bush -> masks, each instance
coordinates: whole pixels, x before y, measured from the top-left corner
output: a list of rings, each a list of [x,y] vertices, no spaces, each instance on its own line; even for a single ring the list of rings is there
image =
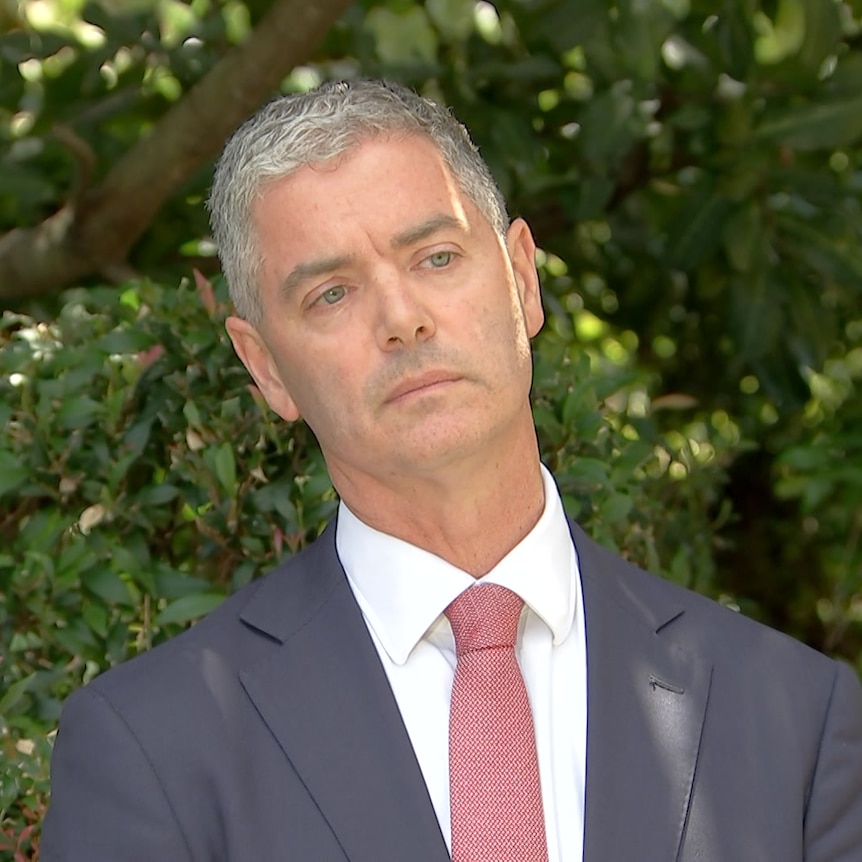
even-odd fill
[[[22,831],[45,801],[46,784],[21,749],[34,745],[35,763],[47,751],[41,739],[56,723],[64,697],[99,672],[170,636],[314,534],[337,504],[320,456],[303,426],[285,430],[261,409],[261,398],[234,357],[221,325],[224,309],[203,280],[198,289],[141,284],[121,290],[99,289],[75,293],[52,325],[8,313],[0,326],[0,423],[7,430],[0,444],[0,613],[0,713],[7,723],[1,740],[12,768],[6,772],[0,816],[6,834],[11,819]]]

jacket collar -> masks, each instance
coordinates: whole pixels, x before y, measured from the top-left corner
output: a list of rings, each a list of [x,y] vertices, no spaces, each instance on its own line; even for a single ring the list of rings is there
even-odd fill
[[[449,858],[414,752],[384,672],[337,557],[334,542],[334,528],[331,524],[315,543],[271,575],[257,591],[240,616],[244,623],[281,644],[267,659],[241,672],[241,683],[336,835],[347,858],[352,860],[444,862]]]

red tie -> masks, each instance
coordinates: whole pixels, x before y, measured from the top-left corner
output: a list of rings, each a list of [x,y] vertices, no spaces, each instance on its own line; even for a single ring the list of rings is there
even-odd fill
[[[455,862],[547,862],[547,847],[532,712],[514,650],[523,601],[510,590],[495,584],[479,584],[464,591],[445,611],[453,630],[456,644],[457,662],[450,706],[449,750],[452,857]]]

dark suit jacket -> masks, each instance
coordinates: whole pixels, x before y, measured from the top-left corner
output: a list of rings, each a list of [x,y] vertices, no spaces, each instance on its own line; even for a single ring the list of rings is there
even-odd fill
[[[449,858],[414,753],[378,657],[336,555],[332,527],[311,547],[233,597],[188,632],[97,679],[70,697],[62,717],[53,760],[53,799],[43,829],[42,862],[337,862],[444,862]],[[582,574],[588,640],[588,744],[584,859],[588,862],[793,862],[862,861],[862,691],[851,670],[765,627],[626,564],[572,527]]]

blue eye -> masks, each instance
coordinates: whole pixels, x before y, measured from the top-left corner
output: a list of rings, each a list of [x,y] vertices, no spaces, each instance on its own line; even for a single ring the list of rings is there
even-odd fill
[[[426,259],[429,265],[433,268],[442,268],[448,266],[453,257],[453,253],[449,251],[438,251],[431,255]]]
[[[340,284],[326,289],[319,297],[319,301],[329,305],[337,304],[346,295],[346,288]]]

